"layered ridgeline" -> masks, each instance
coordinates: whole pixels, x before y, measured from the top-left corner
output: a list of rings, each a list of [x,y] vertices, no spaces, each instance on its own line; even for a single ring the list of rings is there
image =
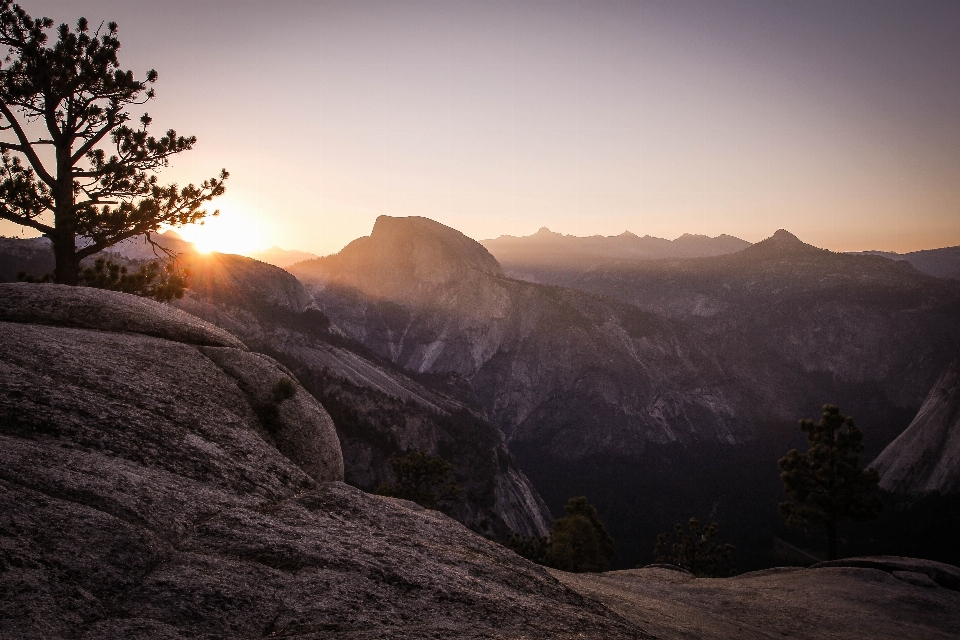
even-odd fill
[[[531,236],[517,237],[507,235],[481,242],[511,276],[521,277],[525,274],[535,274],[539,269],[580,268],[621,259],[650,259],[698,257],[721,255],[736,252],[748,247],[751,243],[725,234],[715,237],[703,235],[685,234],[672,241],[647,235],[641,237],[627,231],[617,236],[598,236],[580,237],[552,232],[544,227]]]
[[[923,273],[941,278],[960,280],[960,246],[916,251],[902,254],[896,252],[874,251],[860,252],[860,255],[879,255],[894,260],[907,262]]]
[[[807,245],[785,232],[736,253],[706,258],[622,261],[581,270],[541,270],[556,287],[510,279],[495,258],[480,245],[452,229],[426,219],[380,217],[370,237],[358,239],[335,255],[290,267],[337,326],[376,353],[412,371],[455,374],[467,381],[493,420],[506,432],[511,449],[552,507],[558,510],[568,496],[585,493],[593,498],[620,544],[619,567],[648,558],[656,534],[689,515],[720,519],[734,543],[755,549],[773,548],[773,536],[789,536],[775,512],[782,495],[775,460],[800,442],[795,420],[816,415],[824,402],[837,402],[867,429],[867,455],[875,455],[907,426],[956,346],[960,330],[960,286],[925,276],[908,265],[877,257],[836,254]],[[756,556],[744,565],[766,562]]]
[[[851,411],[877,434],[867,447],[875,454],[903,429],[946,364],[960,339],[960,284],[924,275],[908,264],[879,257],[833,253],[804,243],[783,229],[766,240],[734,254],[703,258],[648,261],[623,261],[582,270],[542,270],[537,280],[608,296],[681,323],[704,340],[729,377],[746,390],[754,406],[746,408],[753,419],[780,419],[809,413],[828,398]]]
[[[541,272],[579,271],[623,260],[648,260],[707,257],[736,253],[750,246],[750,242],[725,234],[714,237],[696,234],[684,234],[672,241],[647,235],[641,237],[627,231],[617,236],[596,236],[581,237],[556,233],[543,226],[535,235],[518,237],[506,235],[480,242],[499,262],[510,276],[537,282]],[[903,253],[880,251],[851,252],[851,255],[875,255],[898,261],[908,262],[920,272],[940,278],[960,280],[960,247],[947,247]]]
[[[346,482],[368,491],[393,478],[388,459],[392,455],[415,449],[441,455],[453,464],[455,478],[464,490],[464,498],[446,509],[461,522],[484,534],[501,537],[512,531],[526,535],[545,535],[552,520],[548,509],[507,448],[502,432],[488,421],[474,399],[443,377],[414,381],[394,364],[377,356],[344,335],[316,305],[301,283],[286,271],[249,258],[215,253],[188,257],[192,286],[177,306],[230,331],[258,351],[268,353],[288,367],[333,416],[344,454]]]
[[[467,380],[484,407],[513,443],[534,443],[540,454],[573,461],[589,455],[629,455],[641,452],[647,444],[707,440],[735,443],[751,438],[745,422],[736,418],[733,408],[740,402],[736,389],[725,388],[722,373],[697,342],[655,315],[624,304],[572,290],[533,284],[507,278],[497,261],[481,245],[453,229],[424,218],[379,217],[370,236],[358,239],[336,255],[297,264],[290,271],[306,284],[319,305],[338,327],[383,357],[415,372],[453,373]]]

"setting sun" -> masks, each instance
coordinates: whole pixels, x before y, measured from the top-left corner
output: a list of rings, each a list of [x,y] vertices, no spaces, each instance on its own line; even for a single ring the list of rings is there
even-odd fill
[[[247,208],[241,203],[224,196],[217,204],[220,209],[220,215],[216,217],[208,217],[203,224],[189,225],[175,230],[186,240],[193,243],[200,253],[218,252],[245,255],[261,250],[270,244],[271,233],[270,226],[263,217]]]

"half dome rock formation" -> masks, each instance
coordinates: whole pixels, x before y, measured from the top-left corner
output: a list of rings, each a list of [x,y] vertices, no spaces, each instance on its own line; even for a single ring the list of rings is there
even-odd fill
[[[880,487],[892,493],[904,495],[914,495],[936,492],[955,495],[960,494],[960,357],[958,357],[943,374],[931,390],[913,421],[899,437],[889,444],[871,465],[881,476]]]
[[[642,451],[649,444],[706,440],[733,443],[751,438],[745,423],[734,416],[731,408],[739,399],[735,392],[717,388],[723,376],[698,343],[684,341],[677,330],[653,315],[621,303],[576,291],[537,285],[508,278],[487,249],[457,231],[426,218],[392,218],[380,217],[370,236],[355,241],[335,255],[294,265],[290,270],[313,293],[318,305],[342,331],[379,355],[412,372],[459,375],[471,385],[488,416],[506,433],[509,444],[534,443],[539,451],[568,461],[599,453],[626,456]]]
[[[503,277],[503,270],[495,258],[480,244],[456,230],[426,218],[418,217],[397,218],[388,216],[379,216],[370,235],[355,240],[334,256],[298,264],[291,272],[297,275],[303,271],[322,276],[323,280],[335,283],[351,284],[363,281],[366,295],[409,303],[432,303],[437,289],[452,283],[462,284],[467,282],[484,283],[484,276]]]
[[[27,639],[340,638],[511,637],[544,638],[641,638],[647,635],[600,605],[561,585],[545,571],[439,513],[403,501],[368,495],[343,483],[340,450],[327,412],[272,359],[249,351],[232,336],[185,313],[124,294],[51,285],[4,284],[0,292],[0,639]],[[291,395],[273,393],[282,379]]]

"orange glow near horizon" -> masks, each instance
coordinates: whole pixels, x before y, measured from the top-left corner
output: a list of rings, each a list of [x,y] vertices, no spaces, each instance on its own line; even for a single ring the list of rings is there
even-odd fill
[[[216,252],[246,255],[260,251],[270,246],[270,239],[272,235],[272,227],[263,216],[249,209],[242,203],[225,196],[216,203],[221,213],[215,217],[209,216],[201,223],[174,229],[185,240],[193,243],[197,251],[204,253]]]

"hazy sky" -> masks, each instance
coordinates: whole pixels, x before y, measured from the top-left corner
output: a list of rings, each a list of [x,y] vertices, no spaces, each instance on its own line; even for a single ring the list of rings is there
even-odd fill
[[[313,2],[24,0],[28,12],[74,23],[78,16],[120,23],[121,64],[139,74],[156,67],[158,99],[148,106],[159,132],[168,127],[199,136],[197,149],[180,157],[161,179],[181,182],[202,180],[225,166],[232,174],[218,220],[208,226],[222,249],[241,251],[274,245],[324,254],[368,233],[377,215],[424,215],[478,238],[531,234],[541,226],[576,235],[633,233],[673,238],[683,233],[732,234],[754,242],[783,227],[816,245],[836,250],[883,249],[905,251],[960,243],[960,2],[760,2],[517,2],[389,1]],[[20,231],[0,224],[0,234]]]

